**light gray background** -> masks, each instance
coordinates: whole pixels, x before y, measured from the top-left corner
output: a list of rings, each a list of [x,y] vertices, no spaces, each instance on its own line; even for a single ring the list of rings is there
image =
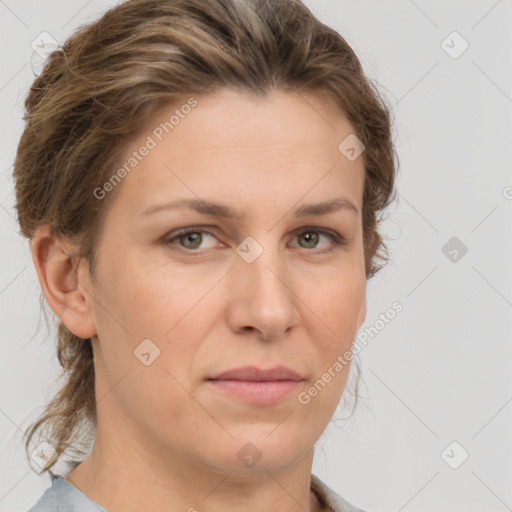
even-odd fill
[[[398,181],[399,201],[392,209],[385,228],[390,237],[393,262],[368,284],[368,315],[362,331],[398,300],[405,307],[361,352],[364,397],[353,421],[336,429],[331,423],[318,445],[313,472],[348,500],[369,511],[512,511],[512,350],[511,346],[512,292],[512,175],[511,171],[512,91],[512,1],[386,1],[310,0],[305,3],[325,22],[339,31],[354,48],[369,75],[377,80],[394,107],[400,168]],[[49,485],[49,478],[30,471],[21,452],[21,433],[56,389],[59,367],[39,309],[39,286],[27,243],[18,235],[13,206],[11,168],[22,127],[22,102],[41,60],[32,50],[31,43],[44,30],[62,44],[76,27],[95,18],[115,1],[30,1],[0,0],[1,45],[0,105],[1,111],[0,198],[1,248],[0,299],[2,319],[0,421],[0,511],[26,511]],[[469,43],[469,48],[457,58],[450,57],[440,44],[455,30]],[[440,249],[455,235],[469,248],[466,255],[452,263]],[[446,464],[456,462],[465,449],[470,456],[457,470]],[[459,444],[443,458],[442,451],[455,440]],[[461,43],[452,37],[446,42],[457,52]]]

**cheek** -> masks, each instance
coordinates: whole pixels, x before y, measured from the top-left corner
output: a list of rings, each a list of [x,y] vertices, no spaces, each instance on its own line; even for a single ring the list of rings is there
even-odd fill
[[[180,321],[207,290],[207,283],[202,284],[184,275],[177,266],[169,264],[158,267],[143,258],[134,256],[130,257],[127,255],[103,273],[108,276],[102,291],[106,309],[108,304],[119,323],[125,328],[124,335],[133,338],[161,338]]]
[[[366,293],[366,283],[364,272],[356,271],[346,271],[323,280],[321,285],[317,284],[312,288],[314,292],[305,294],[305,304],[324,321],[326,330],[331,334],[331,338],[336,342],[339,338],[354,335],[358,327],[358,320],[365,303]]]
[[[159,426],[172,424],[176,419],[189,413],[195,402],[186,391],[194,355],[198,343],[204,336],[200,324],[194,321],[201,313],[200,298],[211,285],[202,284],[186,279],[168,265],[159,269],[144,267],[141,261],[131,261],[127,257],[114,264],[102,268],[105,278],[97,292],[96,311],[102,355],[97,366],[97,378],[102,396],[109,396],[111,400],[104,400],[106,409],[120,406],[119,418],[126,413],[145,429],[157,433]]]
[[[312,339],[316,341],[316,350],[319,356],[319,365],[316,370],[316,383],[306,397],[318,405],[317,414],[325,415],[324,420],[333,414],[346,387],[352,362],[352,354],[351,349],[359,327],[360,314],[365,302],[365,279],[354,275],[343,280],[333,281],[328,288],[324,288],[318,297],[317,315],[325,322],[318,324],[317,334],[311,333]]]
[[[132,265],[124,262],[116,271],[117,278],[109,294],[111,298],[118,296],[115,305],[118,316],[126,330],[109,320],[109,324],[114,330],[110,332],[107,345],[109,364],[115,365],[119,372],[134,368],[139,381],[133,393],[142,392],[156,402],[166,399],[178,409],[183,390],[178,383],[187,386],[194,369],[195,354],[211,329],[213,320],[212,303],[215,293],[206,294],[220,278],[212,273],[201,278],[180,271],[179,266],[168,265],[144,267],[141,260]],[[154,362],[140,370],[141,362],[137,357],[147,353],[151,354],[145,357]],[[119,343],[112,343],[117,339],[122,340],[122,350]],[[189,400],[185,392],[183,400]],[[123,279],[127,274],[131,278]]]

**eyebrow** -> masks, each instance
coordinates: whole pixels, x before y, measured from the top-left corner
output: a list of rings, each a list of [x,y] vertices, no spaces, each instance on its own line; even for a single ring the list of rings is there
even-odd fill
[[[238,220],[244,219],[247,216],[226,205],[199,199],[182,199],[171,202],[163,203],[153,205],[142,211],[139,215],[144,217],[149,216],[162,211],[180,208],[189,208],[201,214],[212,215],[217,217]],[[313,215],[324,215],[341,210],[345,210],[359,215],[359,210],[353,202],[343,196],[319,203],[301,205],[294,213],[294,217],[301,217]]]

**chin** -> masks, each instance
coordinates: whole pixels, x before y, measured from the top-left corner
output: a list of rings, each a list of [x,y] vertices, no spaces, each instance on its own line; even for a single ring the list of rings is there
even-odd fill
[[[303,435],[299,437],[291,435],[286,429],[283,424],[279,426],[266,424],[264,429],[259,428],[253,431],[249,428],[245,428],[245,435],[237,435],[227,428],[234,437],[226,443],[217,442],[210,452],[213,464],[224,471],[250,472],[265,471],[277,471],[284,470],[298,461],[314,446],[314,439],[306,439]]]

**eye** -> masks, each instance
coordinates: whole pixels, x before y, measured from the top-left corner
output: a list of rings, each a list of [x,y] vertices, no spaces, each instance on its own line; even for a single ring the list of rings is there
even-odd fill
[[[215,238],[212,234],[206,231],[202,231],[196,228],[194,229],[184,229],[178,232],[172,237],[165,240],[165,243],[170,244],[174,244],[175,240],[179,242],[179,247],[190,250],[195,250],[199,248],[204,239],[210,237],[215,240]],[[209,246],[213,247],[214,245]]]
[[[302,229],[300,232],[296,233],[297,238],[304,241],[304,245],[300,246],[308,249],[318,249],[319,242],[322,236],[330,239],[332,243],[328,243],[325,249],[317,252],[324,253],[328,253],[334,250],[339,246],[345,244],[344,239],[337,233],[322,229],[317,229],[312,227],[310,228]]]

